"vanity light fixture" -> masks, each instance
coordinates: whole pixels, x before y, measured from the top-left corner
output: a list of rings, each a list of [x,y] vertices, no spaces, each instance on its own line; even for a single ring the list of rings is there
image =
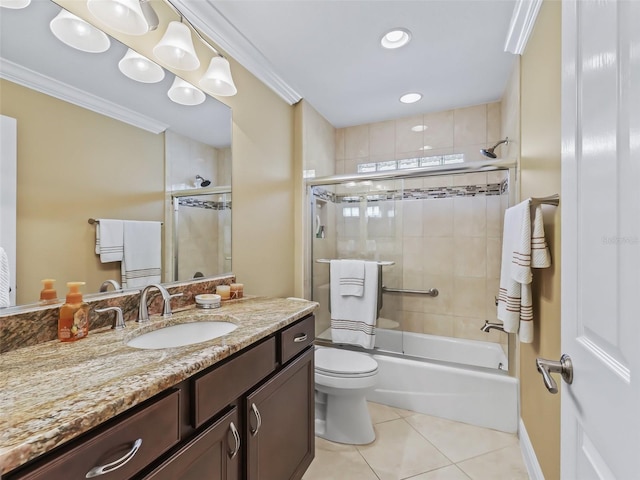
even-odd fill
[[[221,56],[214,56],[211,60],[207,70],[199,82],[200,87],[212,94],[220,96],[232,96],[237,93],[237,89],[232,79],[229,61],[225,58]]]
[[[205,101],[205,94],[200,90],[184,80],[176,76],[173,83],[168,92],[169,98],[174,102],[183,105],[191,106],[200,104]]]
[[[401,47],[407,44],[411,39],[411,35],[410,31],[404,28],[394,28],[385,34],[381,39],[381,44],[384,48],[389,49],[396,49]]]
[[[149,25],[141,7],[139,0],[87,0],[87,6],[89,10],[97,19],[108,27],[125,34],[132,35],[143,35],[149,31]]]
[[[402,95],[400,98],[400,102],[407,104],[409,104],[414,103],[418,101],[422,98],[422,94],[418,93],[409,93]]]
[[[163,37],[153,49],[153,53],[160,61],[173,68],[187,71],[196,70],[200,65],[200,61],[197,56],[194,47],[191,35],[191,31],[187,25],[178,21],[171,21],[168,26]]]
[[[143,83],[156,83],[161,81],[165,75],[164,69],[152,61],[129,48],[123,58],[119,61],[118,66],[121,72],[126,76],[136,81]]]
[[[66,10],[62,9],[58,15],[50,21],[50,28],[53,34],[61,41],[69,46],[79,50],[91,53],[100,53],[106,51],[110,46],[110,40],[106,34],[75,15]]]
[[[12,9],[19,9],[26,8],[31,2],[31,0],[0,0],[0,7]]]

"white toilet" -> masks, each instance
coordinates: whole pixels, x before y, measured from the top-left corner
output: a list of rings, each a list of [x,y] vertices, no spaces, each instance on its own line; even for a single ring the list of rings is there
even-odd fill
[[[316,347],[315,354],[315,421],[316,435],[331,441],[348,444],[368,444],[376,439],[365,396],[367,392],[377,384],[378,364],[374,359],[366,354],[334,348]]]

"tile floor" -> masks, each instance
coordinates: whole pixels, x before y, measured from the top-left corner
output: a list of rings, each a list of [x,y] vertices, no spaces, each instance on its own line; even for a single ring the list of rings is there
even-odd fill
[[[515,434],[510,434],[373,403],[368,403],[377,439],[369,445],[357,446],[334,443],[316,437],[316,455],[303,480],[475,480],[529,480],[522,458],[518,439]]]

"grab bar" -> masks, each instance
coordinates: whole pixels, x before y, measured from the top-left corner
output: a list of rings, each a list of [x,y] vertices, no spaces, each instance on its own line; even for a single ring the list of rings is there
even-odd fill
[[[401,289],[389,288],[383,285],[382,287],[382,291],[388,293],[401,293],[414,294],[425,295],[435,297],[439,295],[439,291],[435,288],[432,288],[428,290],[423,290]]]
[[[391,261],[377,261],[376,263],[380,266],[391,266],[395,264],[395,262]],[[318,259],[317,258],[316,263],[325,263],[330,264],[331,260],[329,259]]]

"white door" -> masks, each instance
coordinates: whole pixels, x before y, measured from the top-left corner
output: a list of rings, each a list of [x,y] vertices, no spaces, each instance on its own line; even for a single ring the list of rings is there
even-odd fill
[[[561,469],[563,480],[613,479],[628,480],[640,479],[640,115],[640,1],[588,0],[563,1],[562,26],[562,350],[572,358],[574,378],[572,385],[562,384]]]
[[[5,251],[9,260],[10,284],[10,304],[15,305],[16,284],[15,280],[16,264],[16,196],[17,174],[16,170],[17,160],[17,120],[8,116],[0,115],[0,245]]]

